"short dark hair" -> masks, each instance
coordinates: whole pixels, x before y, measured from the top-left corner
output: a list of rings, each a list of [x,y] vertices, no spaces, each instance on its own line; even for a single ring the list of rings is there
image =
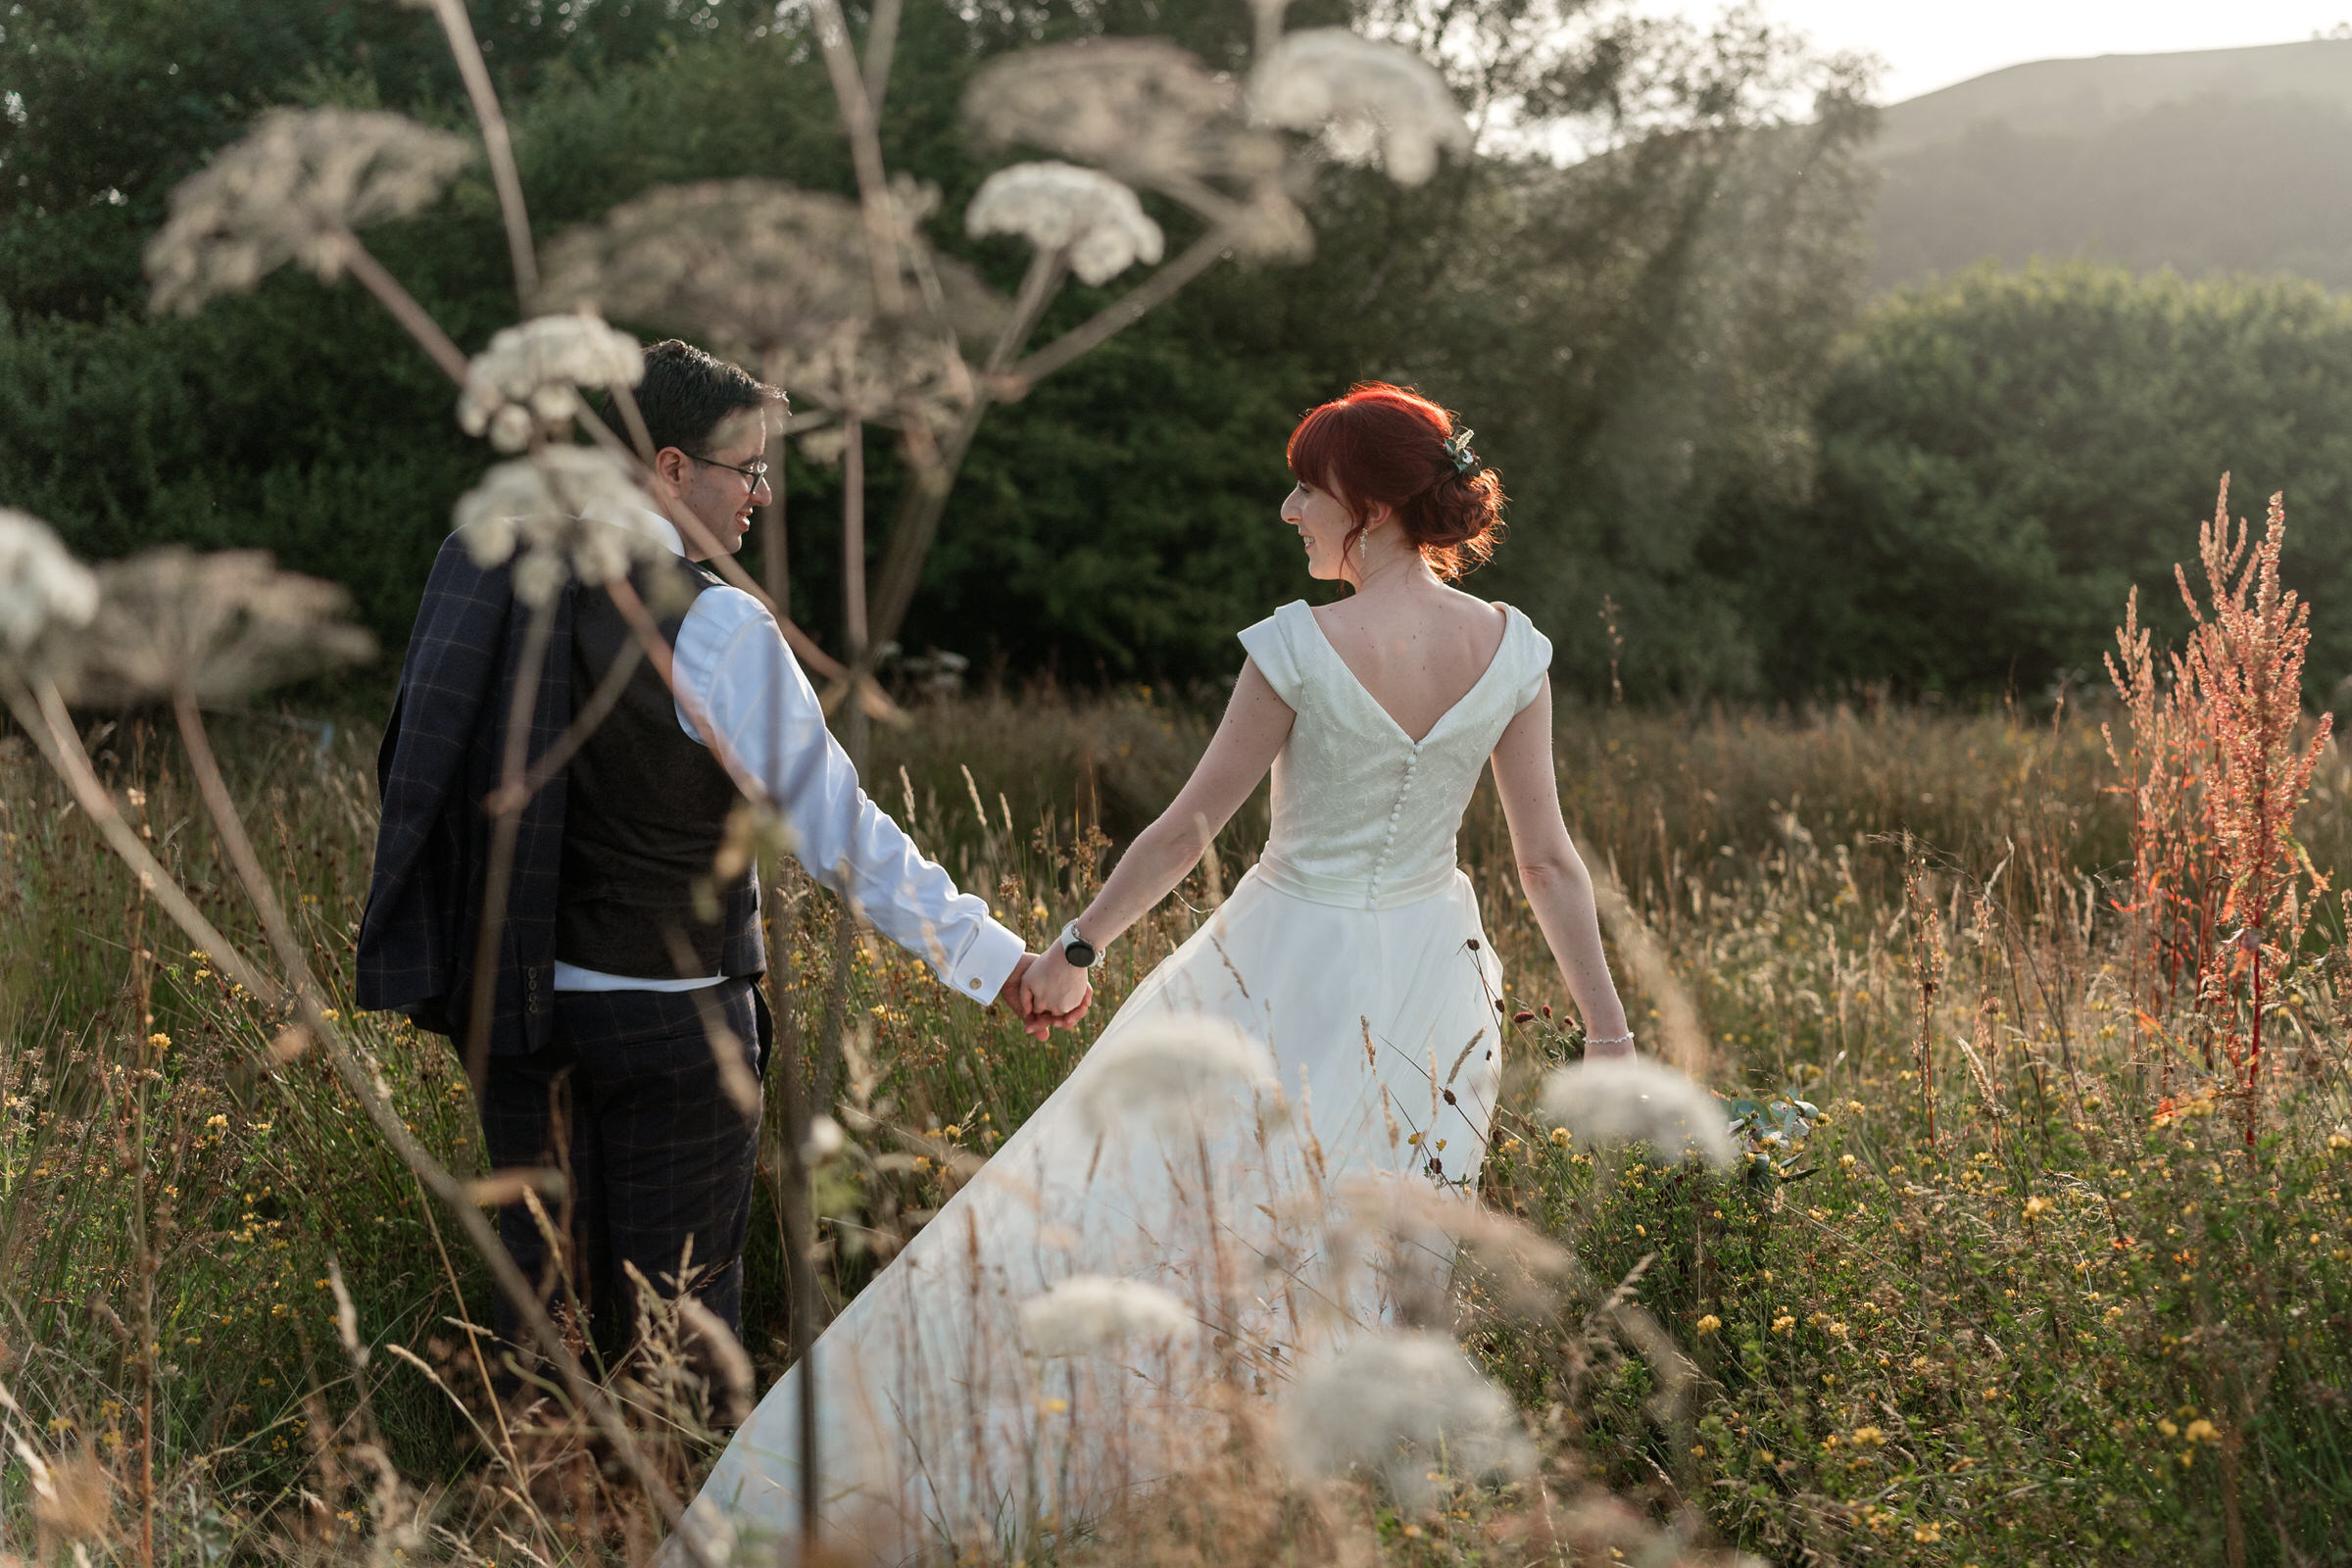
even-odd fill
[[[644,350],[645,375],[633,392],[655,451],[673,446],[693,456],[704,456],[710,437],[723,421],[742,411],[786,402],[783,390],[758,380],[739,366],[719,359],[695,346],[674,338],[650,345]],[[625,444],[633,441],[616,400],[608,394],[601,416]]]

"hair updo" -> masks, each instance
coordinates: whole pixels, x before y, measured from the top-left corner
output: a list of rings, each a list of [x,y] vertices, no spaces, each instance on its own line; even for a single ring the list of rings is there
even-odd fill
[[[1345,546],[1351,549],[1364,530],[1363,509],[1382,503],[1390,507],[1404,535],[1440,578],[1456,579],[1491,558],[1503,526],[1500,514],[1505,498],[1496,472],[1482,465],[1460,473],[1446,448],[1456,427],[1449,413],[1413,391],[1384,382],[1355,384],[1346,396],[1308,411],[1291,436],[1286,456],[1296,477],[1341,499],[1354,520]]]

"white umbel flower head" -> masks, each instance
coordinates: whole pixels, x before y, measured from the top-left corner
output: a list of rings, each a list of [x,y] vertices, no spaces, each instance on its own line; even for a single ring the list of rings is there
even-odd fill
[[[1160,228],[1145,214],[1134,192],[1125,184],[1098,171],[1054,161],[1018,164],[990,174],[966,211],[966,229],[974,238],[994,233],[1019,234],[1042,252],[1066,251],[1072,271],[1088,285],[1101,285],[1139,261],[1152,265],[1160,260],[1165,242]]]
[[[470,363],[457,411],[460,424],[469,435],[488,435],[495,448],[512,453],[523,449],[535,429],[556,430],[582,410],[577,387],[638,384],[644,373],[643,350],[637,340],[589,314],[544,316],[499,331]]]
[[[268,553],[244,550],[202,553],[170,544],[98,568],[99,604],[72,670],[58,677],[68,697],[75,703],[112,706],[141,703],[169,692],[184,692],[202,701],[230,700],[341,663],[363,661],[375,651],[372,636],[344,620],[349,597],[337,584],[279,569]]]
[[[1327,132],[1336,155],[1351,162],[1370,163],[1375,153],[1391,177],[1406,186],[1424,183],[1436,172],[1439,151],[1467,152],[1472,140],[1469,127],[1437,70],[1405,49],[1368,39],[1343,28],[1313,28],[1286,34],[1256,67],[1250,87],[1250,108],[1260,121],[1296,130]]]
[[[1295,1472],[1315,1479],[1337,1478],[1361,1465],[1381,1476],[1401,1509],[1415,1512],[1434,1499],[1431,1472],[1466,1479],[1526,1474],[1533,1461],[1532,1449],[1506,1394],[1476,1369],[1449,1336],[1409,1332],[1363,1339],[1307,1366],[1282,1399],[1277,1419],[1282,1451]]]
[[[250,289],[266,274],[291,260],[328,282],[344,270],[348,232],[372,221],[415,214],[432,202],[473,154],[468,140],[383,111],[277,109],[265,114],[250,132],[173,189],[171,218],[145,248],[153,311],[193,314],[218,295]]]
[[[1088,1054],[1072,1082],[1082,1122],[1099,1137],[1121,1136],[1141,1122],[1167,1136],[1183,1137],[1206,1120],[1254,1104],[1257,1096],[1277,1086],[1272,1064],[1264,1047],[1227,1019],[1202,1014],[1153,1019],[1106,1034]]]
[[[1667,1157],[1696,1156],[1721,1169],[1731,1165],[1733,1145],[1722,1104],[1710,1092],[1667,1065],[1642,1056],[1585,1060],[1554,1071],[1545,1082],[1542,1099],[1544,1110],[1578,1139],[1599,1144],[1642,1142]]]
[[[1067,1277],[1019,1306],[1022,1329],[1033,1348],[1043,1357],[1068,1356],[1086,1353],[1134,1337],[1165,1340],[1188,1333],[1196,1326],[1193,1314],[1170,1292],[1146,1282],[1095,1275]]]
[[[481,483],[459,499],[453,514],[454,529],[464,534],[475,563],[487,569],[515,557],[514,592],[525,604],[546,605],[569,577],[600,584],[625,574],[634,561],[659,561],[671,552],[651,514],[654,504],[619,458],[599,448],[560,445],[491,467]]]
[[[97,610],[99,595],[95,575],[72,557],[47,523],[29,514],[0,507],[0,657],[23,657],[49,632],[86,626]]]

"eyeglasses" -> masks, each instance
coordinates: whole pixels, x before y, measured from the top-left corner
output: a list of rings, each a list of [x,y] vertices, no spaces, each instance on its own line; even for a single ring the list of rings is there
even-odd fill
[[[744,476],[748,481],[748,493],[755,493],[768,476],[769,465],[762,460],[746,466],[740,466],[698,456],[686,454],[696,463],[710,466],[720,467]]]

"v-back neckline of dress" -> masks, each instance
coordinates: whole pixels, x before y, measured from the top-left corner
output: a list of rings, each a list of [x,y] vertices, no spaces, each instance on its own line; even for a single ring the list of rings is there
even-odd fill
[[[1418,752],[1484,688],[1500,666],[1516,626],[1513,612],[1504,606],[1505,624],[1503,633],[1486,666],[1468,689],[1439,715],[1421,737],[1415,739],[1360,679],[1325,632],[1310,607],[1298,600],[1300,612],[1328,656],[1338,664],[1351,686],[1410,748]]]

